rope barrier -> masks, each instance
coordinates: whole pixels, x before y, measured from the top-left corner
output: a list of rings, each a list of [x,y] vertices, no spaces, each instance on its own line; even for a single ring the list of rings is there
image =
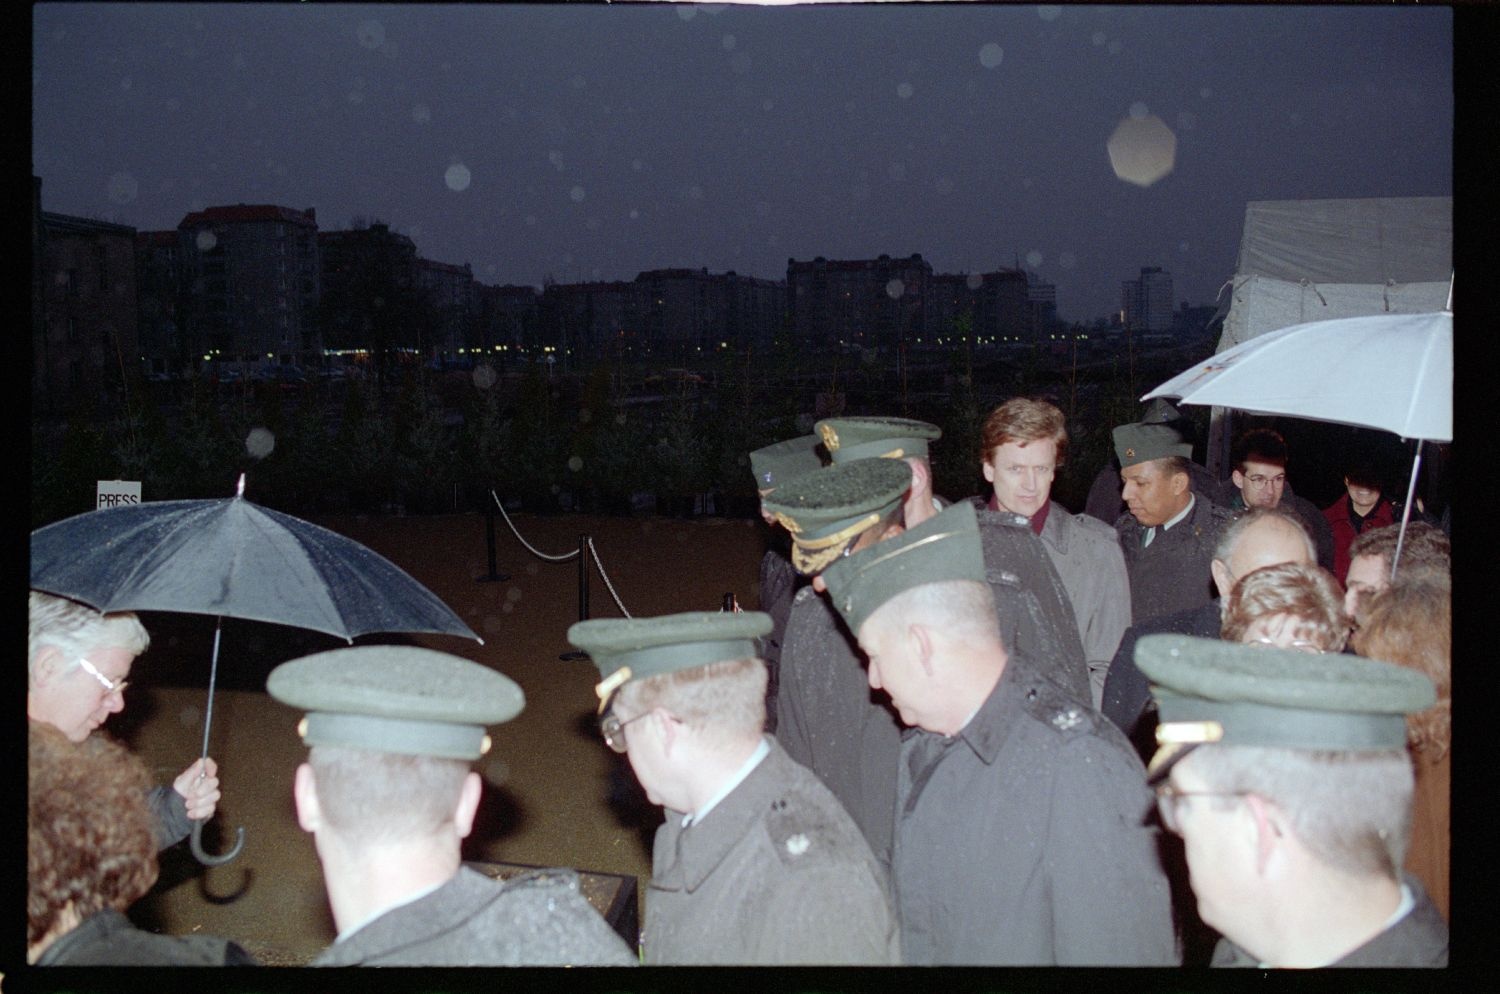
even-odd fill
[[[588,540],[588,548],[593,558],[595,564],[612,598],[624,617],[629,618],[633,617],[624,606],[620,600],[610,580],[605,571],[591,536]]]
[[[579,554],[579,550],[575,549],[565,555],[554,556],[543,553],[531,546],[520,534],[516,529],[495,492],[491,490],[491,495],[510,529],[517,539],[528,551],[542,559],[554,562],[567,562]]]
[[[515,537],[528,551],[542,559],[553,562],[567,562],[580,554],[583,545],[565,555],[549,555],[541,552],[528,543],[515,527],[495,492],[491,489],[491,496]],[[614,602],[624,617],[629,618],[633,617],[623,604],[606,572],[591,536],[586,542],[589,553]]]

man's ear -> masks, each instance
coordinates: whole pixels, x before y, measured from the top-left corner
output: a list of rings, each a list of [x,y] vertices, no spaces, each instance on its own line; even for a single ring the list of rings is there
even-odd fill
[[[32,686],[38,688],[47,686],[60,677],[65,667],[65,660],[61,650],[54,646],[47,645],[38,650],[31,668]]]
[[[1190,489],[1191,478],[1187,472],[1173,474],[1169,482],[1171,493],[1175,496],[1179,496]]]
[[[465,778],[452,819],[459,839],[467,838],[472,830],[482,792],[482,779],[476,771],[470,771]]]
[[[924,673],[929,677],[934,676],[934,650],[932,634],[925,624],[913,623],[907,626],[906,635],[920,665]]]
[[[982,469],[985,480],[990,483],[994,483],[995,473],[995,469],[992,463],[986,460],[982,460]]]
[[[1226,603],[1234,586],[1235,579],[1225,563],[1215,557],[1210,563],[1211,574],[1220,596]]]
[[[1231,480],[1237,488],[1243,490],[1246,482],[1243,474],[1237,468],[1231,472]]]
[[[1255,794],[1250,794],[1244,799],[1253,819],[1255,850],[1255,866],[1258,874],[1264,875],[1271,861],[1289,834],[1289,829],[1282,811],[1273,803]]]
[[[317,797],[314,773],[309,763],[304,762],[298,766],[294,778],[294,801],[300,828],[309,833],[315,833],[321,826],[321,812]]]

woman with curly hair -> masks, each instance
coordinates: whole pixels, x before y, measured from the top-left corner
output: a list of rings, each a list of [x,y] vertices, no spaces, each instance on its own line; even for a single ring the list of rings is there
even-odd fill
[[[254,962],[238,944],[209,936],[171,937],[138,930],[122,912],[148,891],[158,877],[157,846],[146,796],[151,781],[143,764],[120,745],[99,734],[74,742],[53,726],[31,720],[28,739],[28,829],[27,962],[38,965],[240,965]]]
[[[1231,591],[1224,606],[1221,635],[1224,640],[1294,649],[1315,653],[1336,653],[1342,650],[1349,634],[1350,623],[1343,610],[1343,590],[1330,572],[1315,565],[1299,563],[1282,563],[1253,571],[1240,578]]]
[[[1408,747],[1413,759],[1415,786],[1412,835],[1404,866],[1418,877],[1445,919],[1449,914],[1450,799],[1451,777],[1451,581],[1439,574],[1416,574],[1398,581],[1372,599],[1368,620],[1355,634],[1352,645],[1361,656],[1400,664],[1426,675],[1436,687],[1437,699],[1432,708],[1408,717]]]

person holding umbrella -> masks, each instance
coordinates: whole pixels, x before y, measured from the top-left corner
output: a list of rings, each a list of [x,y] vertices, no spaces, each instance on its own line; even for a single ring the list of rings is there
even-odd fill
[[[27,711],[30,721],[51,725],[75,743],[88,739],[110,716],[124,709],[124,692],[133,661],[149,647],[149,635],[134,612],[102,613],[75,601],[33,590],[29,596],[28,688]],[[152,814],[153,831],[160,850],[175,844],[189,836],[194,821],[205,821],[213,816],[220,796],[216,761],[206,756],[194,761],[168,786],[156,786],[146,797]]]

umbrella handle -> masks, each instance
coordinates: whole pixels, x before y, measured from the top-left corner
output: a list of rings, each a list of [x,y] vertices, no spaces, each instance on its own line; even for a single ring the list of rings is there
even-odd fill
[[[195,820],[192,829],[190,839],[190,847],[193,855],[202,864],[208,866],[222,865],[231,861],[237,857],[243,848],[245,831],[242,825],[236,828],[237,836],[233,847],[226,853],[216,856],[209,854],[202,848],[201,835],[206,822],[201,820]]]

